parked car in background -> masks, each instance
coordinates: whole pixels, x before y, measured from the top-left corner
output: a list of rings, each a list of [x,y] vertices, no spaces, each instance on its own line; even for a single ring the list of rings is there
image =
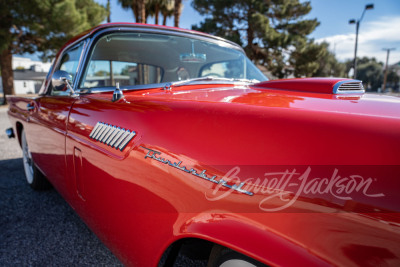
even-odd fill
[[[241,47],[224,39],[197,32],[167,27],[124,23],[101,25],[74,38],[61,49],[37,97],[9,97],[9,115],[12,127],[7,134],[17,137],[21,145],[27,182],[33,189],[41,190],[53,185],[93,231],[126,266],[172,265],[178,253],[207,260],[211,266],[400,266],[400,261],[400,170],[400,98],[366,95],[361,81],[338,78],[311,78],[268,81],[247,57]]]

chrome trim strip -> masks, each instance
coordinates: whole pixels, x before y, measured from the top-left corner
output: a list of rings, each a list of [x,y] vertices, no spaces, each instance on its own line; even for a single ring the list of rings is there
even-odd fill
[[[127,137],[126,137],[125,141],[124,141],[120,144],[118,148],[121,150],[119,151],[123,151],[123,150],[129,142],[136,134],[133,130],[132,133],[131,131]]]
[[[144,159],[149,158],[152,160],[155,160],[166,165],[168,165],[179,170],[192,175],[203,179],[213,183],[218,184],[225,187],[247,195],[252,197],[254,194],[253,192],[242,189],[246,182],[242,182],[239,184],[232,184],[228,181],[223,180],[224,177],[217,177],[217,175],[209,176],[210,175],[205,173],[208,171],[204,169],[200,172],[193,168],[189,168],[185,166],[182,166],[182,161],[174,162],[162,156],[162,152],[152,149],[147,148],[143,146],[139,146],[147,151],[147,153],[144,157]]]
[[[95,139],[99,139],[98,138],[102,133],[105,129],[105,127],[106,127],[104,123],[101,123],[100,129],[99,130],[96,134],[96,135],[91,138]]]
[[[158,84],[153,84],[137,85],[123,86],[126,88],[121,88],[122,93],[123,92],[127,90],[139,90],[148,89],[163,88],[166,83],[156,83]],[[115,87],[104,87],[100,88],[91,88],[77,89],[76,92],[80,94],[102,93],[107,92],[113,92],[115,91]]]
[[[104,137],[101,141],[101,142],[106,143],[107,140],[111,134],[115,131],[116,127],[117,126],[111,126],[110,124],[109,128],[110,128],[106,135]]]
[[[47,87],[41,95],[46,95],[50,92],[49,89],[51,84],[51,80],[54,73],[59,66],[61,62],[61,60],[65,53],[77,46],[82,42],[83,42],[82,47],[83,45],[81,53],[79,57],[78,65],[76,70],[74,82],[71,86],[76,91],[78,79],[80,78],[81,69],[83,64],[82,63],[88,47],[90,39],[89,40],[88,35],[84,35],[70,44],[69,44],[61,50],[60,50],[56,59],[57,61],[53,62],[52,66],[50,70],[50,76],[49,73],[46,77]]]
[[[128,135],[129,135],[130,131],[126,130],[128,131],[125,131],[115,144],[114,148],[115,147],[117,150],[119,146],[122,142],[123,142]]]
[[[181,34],[189,36],[196,36],[206,38],[214,39],[214,41],[222,41],[238,48],[244,52],[243,48],[234,42],[231,41],[218,36],[211,35],[206,33],[195,31],[185,29],[169,28],[150,25],[138,24],[130,24],[132,25],[126,24],[113,24],[113,25],[109,27],[109,28],[113,27],[118,29],[120,32],[122,28],[126,29],[127,28],[134,29],[140,31],[153,32],[160,33]],[[101,29],[96,30],[100,31],[104,29],[105,28]],[[93,32],[89,34],[90,35],[94,33]],[[95,35],[97,33],[95,32],[94,32]]]
[[[85,40],[82,49],[81,54],[79,58],[78,65],[76,70],[74,82],[73,87],[76,92],[76,88],[78,88],[78,84],[80,77],[81,70],[83,67],[83,62],[84,56],[86,53],[86,51],[89,46],[90,41],[89,39]]]
[[[90,138],[94,135],[95,135],[98,130],[100,127],[101,123],[99,121],[92,130],[92,131],[89,136]]]
[[[362,81],[358,80],[345,80],[337,82],[335,85],[334,85],[332,93],[335,94],[361,94],[365,93],[365,90],[362,84]],[[361,85],[358,87],[363,89],[347,90],[339,90],[342,85],[348,83],[357,83]]]
[[[105,136],[110,130],[110,125],[106,124],[105,125],[105,129],[102,133],[98,139],[98,141],[102,142],[102,141]]]
[[[108,145],[110,145],[110,142],[113,141],[114,138],[116,134],[120,132],[121,129],[118,127],[118,128],[115,126],[114,125],[115,129],[114,128],[113,132],[110,136],[104,143]]]
[[[136,132],[120,128],[114,125],[108,124],[102,122],[98,122],[93,128],[90,134],[89,133],[89,138],[96,140],[118,150],[123,151],[128,144],[133,138],[136,134]]]
[[[118,141],[125,132],[125,129],[121,129],[114,138],[114,140],[109,144],[111,147],[115,147],[116,142]]]
[[[125,92],[129,90],[136,90],[155,89],[159,88],[163,90],[166,84],[171,84],[171,82],[164,82],[166,83],[150,84],[143,85],[139,85],[123,86],[126,88],[121,88],[122,91]],[[230,82],[228,81],[221,81],[215,80],[217,81],[200,81],[196,82],[196,85],[213,84],[224,84],[236,86],[245,86],[252,85],[251,83],[235,81]],[[82,89],[77,89],[76,92],[80,94],[91,94],[98,93],[113,92],[115,91],[115,87],[102,87],[104,88]]]

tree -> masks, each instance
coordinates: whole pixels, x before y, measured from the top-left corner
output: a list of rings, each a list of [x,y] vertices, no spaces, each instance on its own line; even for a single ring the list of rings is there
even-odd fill
[[[96,72],[95,72],[93,76],[96,77],[108,77],[110,76],[110,72],[104,70],[100,70]]]
[[[121,5],[124,9],[131,9],[134,15],[135,19],[137,23],[146,23],[146,3],[149,1],[145,0],[118,0]]]
[[[179,28],[179,22],[183,6],[182,0],[118,0],[121,5],[124,9],[130,9],[132,10],[137,23],[147,23],[147,19],[150,15],[155,17],[155,24],[159,24],[159,14],[161,13],[163,16],[163,25],[166,25],[166,21],[168,17],[174,16],[174,26]]]
[[[295,50],[296,47],[302,47],[313,44],[307,41],[307,37],[320,23],[315,19],[304,19],[304,16],[308,14],[311,10],[311,6],[309,2],[301,2],[298,0],[193,0],[193,7],[202,15],[208,16],[203,23],[202,21],[199,26],[193,24],[192,29],[203,31],[229,39],[236,42],[244,47],[249,58],[261,64],[266,65],[275,76],[280,77],[285,76],[288,67],[285,63]],[[314,64],[310,63],[309,67]]]
[[[146,3],[146,17],[149,16],[154,16],[155,18],[155,24],[159,24],[159,17],[160,13],[163,14],[164,18],[163,23],[163,25],[166,25],[166,21],[167,17],[169,17],[173,15],[174,11],[174,0],[148,0]],[[165,13],[169,13],[165,15],[167,16],[164,16],[164,12]],[[146,20],[147,22],[147,17]]]
[[[159,24],[159,20],[160,8],[162,4],[165,0],[150,0],[147,2],[146,9],[146,15],[150,15],[155,17],[155,24]]]
[[[172,0],[166,0],[160,8],[161,13],[163,17],[163,25],[166,25],[167,18],[171,17],[174,13],[174,1]]]
[[[345,75],[346,65],[338,61],[333,53],[329,51],[329,44],[325,42],[318,44],[311,41],[302,49],[298,47],[294,53],[293,52],[291,59],[295,58],[295,56],[300,57],[300,61],[294,63],[295,69],[295,76],[299,77],[300,76],[327,77],[344,77]],[[302,62],[305,62],[305,64],[312,64],[314,61],[316,64],[312,71],[307,74],[301,71]]]
[[[399,86],[400,78],[398,74],[392,69],[391,71],[390,69],[387,77],[387,81],[388,85],[392,87],[393,90],[398,91],[399,91]]]
[[[180,18],[183,7],[182,2],[182,0],[174,0],[174,27],[179,27]]]
[[[313,40],[307,40],[309,41],[304,40],[303,42],[298,42],[295,47],[297,48],[292,52],[289,60],[290,64],[294,67],[294,77],[310,77],[314,75],[317,71],[320,66],[318,60],[322,58],[326,58],[327,54],[327,50],[326,50],[324,45],[320,45],[313,42]]]
[[[357,79],[362,80],[364,85],[367,89],[372,91],[376,91],[381,87],[383,80],[383,63],[378,61],[374,58],[363,57],[362,59],[358,58],[357,77]],[[353,65],[347,63],[347,65],[348,71],[351,66]]]
[[[108,0],[107,3],[106,8],[108,13],[107,18],[107,23],[110,23],[111,21],[111,9],[110,0]]]
[[[106,17],[107,9],[91,0],[16,0],[12,1],[0,0],[0,67],[2,71],[2,75],[4,95],[9,94],[14,94],[13,83],[12,60],[12,54],[30,53],[41,52],[43,57],[54,55],[57,50],[69,39],[73,36],[98,24]]]

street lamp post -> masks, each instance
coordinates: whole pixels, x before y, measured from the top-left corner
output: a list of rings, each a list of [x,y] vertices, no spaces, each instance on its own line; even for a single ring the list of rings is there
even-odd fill
[[[353,76],[355,80],[357,76],[357,56],[358,40],[358,36],[360,23],[362,20],[364,16],[366,10],[373,9],[375,5],[371,4],[367,4],[365,7],[361,16],[360,19],[357,20],[353,19],[349,20],[349,24],[356,24],[356,32],[355,47],[353,64],[354,72]]]

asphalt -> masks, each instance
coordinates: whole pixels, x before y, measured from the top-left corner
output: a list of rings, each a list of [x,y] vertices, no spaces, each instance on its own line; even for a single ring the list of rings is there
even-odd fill
[[[25,180],[22,162],[22,155],[17,139],[7,139],[5,129],[11,126],[6,113],[6,108],[0,106],[0,266],[122,266],[118,259],[105,247],[54,189],[43,192],[36,192],[30,189]]]

